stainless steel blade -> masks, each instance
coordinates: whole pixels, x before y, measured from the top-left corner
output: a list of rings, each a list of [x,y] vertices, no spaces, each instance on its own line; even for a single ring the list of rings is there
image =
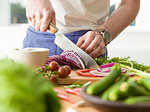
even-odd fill
[[[92,68],[97,69],[98,67],[97,63],[94,61],[94,59],[81,49],[77,46],[64,35],[58,32],[58,33],[55,34],[56,37],[54,43],[62,49],[65,50],[72,50],[78,53],[79,56],[82,57],[83,61],[84,59],[85,64],[88,68]]]

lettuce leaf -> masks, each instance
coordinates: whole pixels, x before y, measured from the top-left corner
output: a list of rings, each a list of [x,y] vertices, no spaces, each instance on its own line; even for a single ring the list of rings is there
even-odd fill
[[[27,67],[23,65],[16,63],[12,60],[6,59],[1,59],[0,62],[0,112],[59,112],[60,108],[60,104],[58,100],[58,98],[56,94],[53,90],[53,85],[49,82],[45,80],[42,76],[35,73],[34,71]]]

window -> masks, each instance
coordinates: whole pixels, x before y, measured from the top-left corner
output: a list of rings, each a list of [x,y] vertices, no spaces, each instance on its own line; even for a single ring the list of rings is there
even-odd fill
[[[0,15],[1,13],[0,18],[0,26],[7,26],[13,24],[18,24],[27,23],[27,20],[25,12],[25,8],[26,0],[0,0]]]
[[[27,19],[25,13],[25,5],[27,1],[28,0],[0,0],[0,26],[6,26],[14,24],[18,24],[27,23]],[[149,27],[150,25],[150,21],[149,23],[150,17],[149,13],[150,7],[149,8],[150,0],[141,0],[141,5],[139,13],[136,19],[131,25],[137,27]],[[111,4],[111,12],[118,7],[119,4],[121,0],[110,0]]]
[[[11,22],[11,24],[22,23],[27,23],[27,19],[25,13],[26,13],[25,8],[25,2],[18,0],[10,0],[10,10],[11,16],[10,14],[11,18],[10,24]]]

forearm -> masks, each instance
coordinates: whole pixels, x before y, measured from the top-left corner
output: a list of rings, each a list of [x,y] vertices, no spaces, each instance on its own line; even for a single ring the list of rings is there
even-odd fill
[[[99,27],[99,29],[104,29],[108,30],[111,34],[112,35],[112,39],[113,39],[122,31],[130,24],[131,24],[133,20],[134,20],[138,13],[140,6],[140,0],[122,0],[118,8],[113,12],[109,18],[104,24]]]

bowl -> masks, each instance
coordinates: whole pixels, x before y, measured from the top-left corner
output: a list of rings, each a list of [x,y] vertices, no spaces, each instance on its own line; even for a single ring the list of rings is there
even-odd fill
[[[44,65],[45,65],[46,61],[48,57],[49,51],[49,49],[45,48],[26,48],[22,49],[14,49],[12,52],[12,59],[15,61],[31,67],[40,67]]]
[[[81,96],[85,101],[98,110],[104,112],[150,112],[150,104],[136,104],[128,105],[123,103],[119,101],[105,101],[101,99],[100,100],[100,96],[94,96],[88,95],[86,92],[86,88],[88,87],[84,87],[81,91]]]

